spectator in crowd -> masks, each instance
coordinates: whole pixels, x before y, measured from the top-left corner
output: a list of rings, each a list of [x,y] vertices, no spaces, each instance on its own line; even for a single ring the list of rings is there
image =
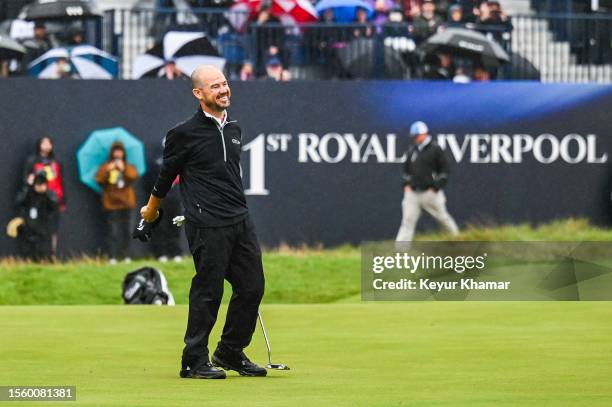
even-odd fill
[[[421,7],[421,12],[413,18],[413,35],[416,42],[420,43],[438,31],[442,24],[442,21],[440,17],[435,14],[436,6],[434,2],[430,0],[425,0]]]
[[[373,36],[374,32],[372,25],[368,21],[368,12],[366,9],[359,7],[356,12],[355,20],[355,24],[358,26],[353,29],[353,38],[369,38]]]
[[[16,200],[18,223],[17,235],[19,257],[36,261],[51,261],[54,256],[52,249],[52,236],[58,205],[57,197],[53,191],[49,190],[47,178],[47,174],[42,170],[34,174],[31,185],[25,185],[18,195]]]
[[[350,41],[355,38],[355,27],[345,24],[337,25],[334,10],[330,8],[324,11],[322,17],[322,22],[318,28],[307,31],[305,43],[313,44],[314,52],[313,58],[320,65],[324,67],[327,78],[332,79],[340,78],[345,79],[350,78],[349,72],[345,69],[339,56],[339,50],[345,48]],[[367,11],[365,14],[367,21]],[[363,15],[359,18],[363,19]]]
[[[373,24],[378,27],[388,22],[389,18],[389,14],[390,10],[394,8],[395,3],[391,0],[374,0],[371,2],[374,10],[374,16],[372,20]]]
[[[68,41],[68,45],[73,46],[85,45],[84,33],[83,29],[79,27],[72,27],[69,31],[69,33],[70,37]]]
[[[478,30],[492,35],[497,42],[502,43],[504,39],[504,33],[512,30],[513,28],[510,19],[503,11],[499,2],[497,1],[484,1],[480,5],[476,22],[479,25]]]
[[[463,12],[463,8],[459,5],[452,5],[449,10],[449,19],[447,23],[447,27],[461,27],[467,22],[464,18]]]
[[[266,80],[279,81],[283,81],[283,74],[284,70],[281,61],[275,57],[270,57],[266,64],[266,76],[263,78]]]
[[[436,14],[440,17],[441,21],[447,21],[449,17],[448,12],[451,5],[451,0],[434,0],[434,3],[436,7]]]
[[[111,264],[116,264],[118,259],[123,258],[126,263],[132,261],[128,255],[128,249],[130,238],[131,211],[136,205],[135,192],[132,185],[136,182],[138,176],[136,168],[127,162],[125,148],[121,142],[114,142],[111,147],[108,161],[101,165],[96,175],[96,182],[102,187],[102,206],[105,211],[108,231],[107,236],[108,248]]]
[[[45,24],[42,22],[36,22],[34,29],[34,37],[23,42],[23,45],[27,51],[22,62],[23,71],[25,72],[29,64],[36,59],[52,48],[53,44],[48,35]]]
[[[273,56],[279,58],[284,65],[288,66],[288,55],[285,49],[285,39],[286,41],[285,29],[277,18],[272,14],[270,5],[263,6],[258,14],[256,22],[249,27],[254,34],[256,49],[258,53],[258,66],[255,67],[257,77],[265,74],[265,64],[267,59]]]
[[[190,78],[179,69],[174,60],[170,60],[165,63],[164,68],[163,74],[162,78],[168,80],[177,80],[175,79],[186,80]]]
[[[327,8],[323,13],[323,15],[321,19],[321,22],[333,24],[336,22],[333,8]]]
[[[490,10],[490,20],[492,24],[497,24],[505,26],[506,30],[511,30],[512,26],[510,18],[502,9],[501,4],[497,1],[489,1],[488,3]]]
[[[79,75],[75,71],[70,63],[67,58],[59,58],[56,64],[56,68],[53,74],[48,79],[80,79]]]
[[[483,82],[487,82],[491,80],[491,72],[484,67],[478,65],[474,67],[473,72],[473,77],[474,81]]]
[[[477,9],[474,10],[476,17],[476,23],[483,25],[495,25],[506,26],[506,27],[511,25],[509,17],[506,14],[502,9],[500,3],[497,1],[483,1]]]
[[[426,79],[435,80],[450,80],[455,76],[455,72],[452,55],[445,53],[436,53],[434,54],[429,54],[425,57],[423,69],[424,73],[423,77]]]
[[[400,6],[394,5],[388,12],[388,19],[385,24],[381,27],[377,27],[377,32],[382,33],[383,36],[388,37],[411,37],[409,24],[401,24],[404,20],[404,15]]]
[[[455,6],[459,6],[461,9],[462,18],[463,22],[468,23],[474,23],[475,19],[474,13],[474,9],[477,9],[482,1],[480,0],[453,0],[453,4],[451,7]],[[452,14],[450,7],[449,8],[449,20],[451,20]]]
[[[443,150],[438,146],[429,134],[428,126],[423,122],[419,121],[411,125],[410,134],[414,142],[408,150],[403,169],[404,197],[402,203],[402,220],[395,242],[412,242],[414,232],[421,213],[423,209],[435,218],[437,222],[453,235],[458,234],[458,227],[446,208],[446,199],[443,190],[447,183],[449,171],[448,162]]]
[[[59,209],[49,221],[49,228],[51,235],[51,253],[54,257],[57,253],[59,220],[60,214],[66,211],[66,198],[63,181],[63,170],[62,166],[55,156],[53,140],[50,136],[45,136],[36,141],[36,152],[27,158],[23,172],[23,178],[26,185],[30,186],[34,185],[35,175],[42,173],[46,175],[47,179],[47,189],[54,194],[58,203]]]
[[[240,70],[239,77],[241,81],[248,81],[256,79],[256,78],[253,65],[251,61],[244,61],[244,62]]]
[[[405,21],[413,21],[414,17],[421,13],[421,0],[404,0],[400,2],[402,8]]]

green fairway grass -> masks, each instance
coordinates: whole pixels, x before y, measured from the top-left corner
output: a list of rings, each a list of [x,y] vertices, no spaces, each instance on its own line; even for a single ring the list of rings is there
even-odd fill
[[[187,307],[121,306],[0,306],[0,385],[77,385],[77,402],[50,403],[57,406],[386,406],[609,406],[612,399],[612,304],[592,302],[516,303],[456,303],[420,302],[413,303],[324,304],[314,305],[266,305],[262,308],[272,342],[274,362],[288,364],[293,370],[285,372],[271,371],[268,378],[241,377],[232,372],[225,381],[181,380],[178,375],[182,338],[186,322]],[[259,328],[247,353],[257,362],[264,363],[267,356]],[[216,344],[222,324],[221,318],[210,341]],[[48,405],[44,403],[23,402],[18,405]]]

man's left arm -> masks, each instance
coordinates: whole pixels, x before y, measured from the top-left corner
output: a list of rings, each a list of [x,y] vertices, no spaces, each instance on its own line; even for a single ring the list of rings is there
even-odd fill
[[[449,166],[448,161],[443,150],[438,146],[436,146],[436,160],[435,158],[436,166],[436,170],[434,174],[434,189],[437,191],[443,189],[446,185],[448,180],[449,170]]]

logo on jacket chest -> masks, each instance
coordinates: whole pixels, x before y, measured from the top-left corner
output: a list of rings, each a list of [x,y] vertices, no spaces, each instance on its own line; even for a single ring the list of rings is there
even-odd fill
[[[239,145],[241,144],[239,140],[235,138],[232,138],[232,143],[235,144]]]

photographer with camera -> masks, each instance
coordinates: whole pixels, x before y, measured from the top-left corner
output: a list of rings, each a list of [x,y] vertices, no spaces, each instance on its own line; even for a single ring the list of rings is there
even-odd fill
[[[96,181],[102,188],[102,205],[106,214],[107,226],[107,246],[111,264],[115,264],[118,258],[123,258],[128,264],[131,260],[128,254],[128,250],[130,239],[130,232],[131,212],[136,206],[135,192],[132,186],[139,177],[136,168],[127,162],[125,148],[121,142],[114,142],[111,147],[108,161],[101,165],[96,175]]]

